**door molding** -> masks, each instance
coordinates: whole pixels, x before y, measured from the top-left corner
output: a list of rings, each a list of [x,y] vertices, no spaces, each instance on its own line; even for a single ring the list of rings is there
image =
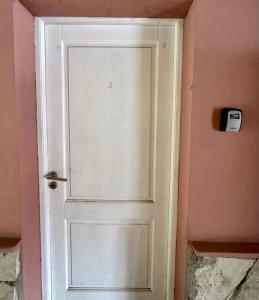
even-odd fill
[[[171,155],[171,162],[170,202],[169,217],[170,223],[168,241],[168,245],[167,292],[167,300],[174,299],[175,256],[176,248],[177,207],[178,197],[178,181],[180,133],[181,90],[182,51],[182,35],[183,19],[157,19],[123,18],[100,18],[70,17],[40,17],[36,19],[35,37],[36,55],[37,114],[38,144],[39,170],[39,181],[41,238],[41,253],[42,275],[42,300],[52,300],[51,273],[50,229],[49,206],[49,200],[46,193],[44,192],[43,175],[47,173],[47,140],[46,135],[47,131],[46,110],[46,94],[45,71],[45,64],[40,63],[45,61],[45,26],[51,24],[87,25],[91,24],[114,25],[135,25],[139,24],[148,26],[161,25],[168,25],[173,27],[174,35],[173,68],[172,95],[173,110],[172,113],[172,127],[171,132],[172,136]]]

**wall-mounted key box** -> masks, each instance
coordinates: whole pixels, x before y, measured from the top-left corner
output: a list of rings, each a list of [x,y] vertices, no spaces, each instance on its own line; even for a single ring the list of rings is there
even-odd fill
[[[221,111],[220,127],[220,131],[237,132],[239,132],[241,127],[242,119],[242,111],[241,109],[231,108],[223,108]]]

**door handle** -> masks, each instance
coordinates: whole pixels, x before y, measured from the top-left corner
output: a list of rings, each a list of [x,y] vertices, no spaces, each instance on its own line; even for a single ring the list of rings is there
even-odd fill
[[[48,180],[55,181],[67,182],[67,178],[63,178],[59,177],[58,176],[57,172],[53,171],[48,172],[44,177]]]

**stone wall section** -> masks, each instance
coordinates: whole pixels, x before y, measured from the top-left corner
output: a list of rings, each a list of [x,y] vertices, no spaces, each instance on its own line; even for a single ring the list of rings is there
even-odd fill
[[[216,257],[200,257],[196,256],[192,249],[189,249],[188,255],[187,272],[188,276],[187,281],[187,300],[259,300],[259,260]]]
[[[19,248],[7,253],[0,253],[0,300],[22,300],[22,296],[21,295],[18,299],[17,292],[17,280],[21,277],[20,270],[20,248]]]

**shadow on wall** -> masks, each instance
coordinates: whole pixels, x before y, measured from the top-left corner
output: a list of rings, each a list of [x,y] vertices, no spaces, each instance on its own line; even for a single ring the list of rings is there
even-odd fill
[[[188,0],[183,3],[176,6],[174,6],[170,8],[168,8],[154,15],[149,16],[147,17],[156,18],[177,18],[180,16],[181,16],[185,17],[186,13],[190,7],[193,1],[194,0]]]
[[[122,1],[118,0],[97,0],[93,1],[89,0],[48,0],[44,1],[40,0],[21,0],[24,6],[35,16],[68,16],[107,17],[152,18],[183,18],[187,13],[193,1],[191,0],[137,0],[133,1],[129,0]]]

